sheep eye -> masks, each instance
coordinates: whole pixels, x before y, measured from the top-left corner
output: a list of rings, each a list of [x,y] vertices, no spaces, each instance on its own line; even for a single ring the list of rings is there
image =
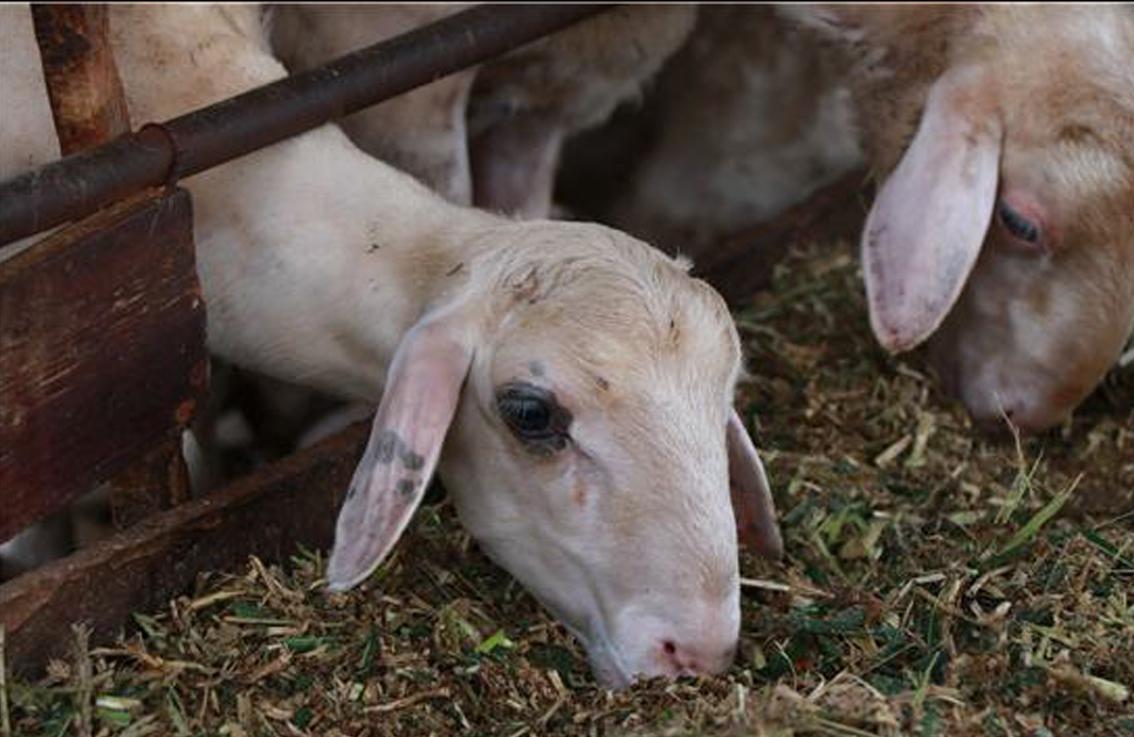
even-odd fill
[[[1002,200],[997,204],[997,215],[1006,230],[1014,237],[1025,242],[1034,244],[1038,242],[1040,235],[1040,230],[1038,225],[1022,215]]]
[[[509,429],[519,438],[537,450],[549,452],[560,449],[566,445],[567,429],[571,418],[569,413],[558,405],[553,394],[546,389],[530,384],[517,382],[505,385],[498,391],[496,399],[498,411]]]
[[[500,412],[511,428],[521,435],[538,435],[546,432],[550,429],[551,411],[546,401],[538,397],[513,394],[506,395],[499,400]]]

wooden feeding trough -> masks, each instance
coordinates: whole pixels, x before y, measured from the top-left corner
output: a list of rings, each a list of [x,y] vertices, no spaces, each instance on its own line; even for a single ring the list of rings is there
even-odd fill
[[[191,197],[176,181],[514,49],[611,6],[480,6],[311,70],[189,114],[132,131],[107,38],[106,9],[99,6],[38,6],[33,11],[56,125],[65,159],[0,184],[0,246],[59,227],[0,268],[0,543],[66,506],[99,482],[111,482],[116,536],[0,585],[0,621],[12,670],[32,673],[66,648],[66,626],[79,620],[92,624],[95,641],[111,639],[135,610],[154,608],[190,588],[198,572],[236,567],[251,554],[281,561],[300,544],[314,548],[330,544],[340,494],[348,484],[366,436],[359,425],[201,498],[190,499],[178,438],[207,392],[206,311],[195,269]],[[766,274],[786,244],[857,194],[860,173],[819,193],[813,202],[787,212],[782,220],[730,239],[703,272],[735,303],[762,283],[736,281],[738,274]]]

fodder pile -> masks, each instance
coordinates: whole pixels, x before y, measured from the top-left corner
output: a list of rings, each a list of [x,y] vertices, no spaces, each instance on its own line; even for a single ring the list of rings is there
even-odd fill
[[[79,649],[71,661],[54,663],[45,681],[7,684],[12,734],[197,735],[611,735],[615,734],[798,735],[1134,735],[1134,383],[1134,365],[1115,371],[1066,428],[1024,442],[994,442],[975,436],[961,410],[941,397],[916,356],[891,359],[876,348],[868,332],[857,262],[847,242],[802,246],[778,268],[774,290],[737,315],[753,376],[741,389],[774,486],[788,553],[782,564],[744,557],[742,647],[732,670],[723,677],[649,682],[615,694],[595,687],[581,650],[512,579],[482,558],[445,502],[424,508],[394,555],[366,585],[348,594],[327,595],[319,581],[324,561],[317,551],[297,551],[286,570],[252,560],[245,571],[202,576],[193,595],[172,601],[164,611],[137,613],[130,631],[115,648]]]

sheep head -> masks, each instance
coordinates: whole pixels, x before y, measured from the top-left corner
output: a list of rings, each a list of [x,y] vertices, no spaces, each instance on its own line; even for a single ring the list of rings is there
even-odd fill
[[[731,404],[741,362],[738,336],[722,299],[708,286],[688,276],[683,265],[626,236],[596,225],[538,222],[501,224],[484,237],[493,243],[491,265],[469,275],[470,293],[452,297],[420,321],[398,348],[368,446],[340,515],[328,577],[333,587],[345,588],[365,578],[393,545],[420,498],[435,462],[466,527],[488,555],[508,570],[584,642],[597,677],[606,685],[623,686],[638,676],[718,672],[730,664],[739,629],[738,516],[763,552],[778,556],[781,545],[762,467]]]
[[[846,48],[854,60],[851,82],[866,151],[882,184],[863,233],[862,248],[872,326],[881,345],[896,353],[926,342],[934,368],[980,424],[999,424],[1005,417],[1023,430],[1039,431],[1062,421],[1091,392],[1117,358],[1134,324],[1134,65],[1134,11],[1122,6],[796,7],[784,11]]]

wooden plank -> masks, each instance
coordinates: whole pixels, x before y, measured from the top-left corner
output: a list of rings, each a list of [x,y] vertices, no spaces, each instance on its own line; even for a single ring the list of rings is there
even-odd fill
[[[845,175],[814,193],[804,201],[785,210],[772,219],[723,238],[715,247],[706,249],[694,268],[694,275],[704,279],[714,286],[731,306],[740,306],[757,292],[770,288],[775,266],[788,252],[791,246],[806,239],[841,237],[857,237],[865,218],[867,197],[864,170],[856,170]]]
[[[179,436],[170,436],[142,458],[137,459],[110,480],[110,495],[111,516],[116,529],[124,529],[149,516],[187,501],[191,492],[187,466],[181,452],[181,442]]]
[[[364,447],[369,423],[359,423],[311,448],[291,456],[207,496],[142,521],[110,539],[0,586],[0,623],[8,633],[9,661],[15,672],[32,674],[65,649],[67,640],[61,636],[72,622],[85,621],[94,627],[94,642],[107,642],[128,622],[131,612],[163,607],[170,597],[188,592],[200,571],[237,570],[251,553],[275,561],[285,560],[301,544],[313,549],[324,549],[332,542],[336,513]]]
[[[126,101],[109,41],[108,9],[106,5],[58,5],[32,4],[32,15],[56,130],[64,156],[104,143],[130,129]],[[120,530],[143,517],[188,499],[189,487],[187,473],[178,438],[171,437],[111,479],[110,503],[115,524]]]
[[[105,142],[116,136],[129,131],[129,119],[124,93],[109,43],[107,6],[103,4],[67,5],[32,4],[34,26],[56,129],[64,156]]]
[[[207,375],[207,357],[204,347],[205,313],[195,267],[191,206],[187,192],[179,189],[152,192],[119,204],[67,228],[0,265],[0,509],[0,542],[58,509],[178,432],[204,393]]]

